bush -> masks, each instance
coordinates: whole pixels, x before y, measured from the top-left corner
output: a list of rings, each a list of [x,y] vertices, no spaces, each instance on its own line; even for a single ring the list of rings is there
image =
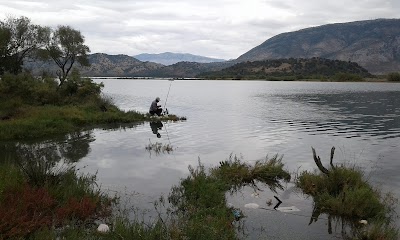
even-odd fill
[[[387,76],[387,80],[390,81],[400,81],[400,73],[398,72],[391,72],[393,73],[389,73]]]

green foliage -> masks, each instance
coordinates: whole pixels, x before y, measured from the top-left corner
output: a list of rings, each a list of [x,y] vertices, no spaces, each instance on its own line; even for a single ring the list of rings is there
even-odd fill
[[[304,193],[311,195],[313,197],[317,207],[323,211],[333,215],[341,216],[349,218],[366,219],[383,217],[388,213],[388,209],[380,200],[381,198],[378,192],[371,187],[363,178],[362,172],[354,168],[338,167],[334,169],[330,169],[330,175],[320,174],[314,174],[306,171],[301,173],[296,183],[298,187],[302,189]]]
[[[59,68],[57,75],[60,81],[59,85],[62,86],[66,80],[75,62],[77,62],[83,66],[88,66],[89,62],[87,56],[90,51],[89,47],[86,45],[84,45],[84,38],[80,32],[81,31],[76,30],[69,26],[59,26],[52,34],[49,42],[46,47],[47,52],[42,56],[45,58],[49,58],[53,60]]]
[[[393,73],[389,73],[387,76],[387,80],[390,81],[400,81],[400,73],[398,72],[391,72]]]
[[[4,72],[8,72],[16,74],[21,72],[24,58],[29,57],[33,57],[38,49],[43,46],[48,38],[50,32],[48,28],[32,24],[29,18],[23,17],[17,18],[9,17],[4,21],[0,21],[0,75],[4,74]]]
[[[173,187],[170,195],[168,199],[175,207],[179,222],[178,225],[187,239],[236,239],[234,228],[230,224],[235,219],[230,209],[226,207],[225,191],[229,190],[226,183],[209,175],[205,171],[204,166],[200,164],[196,169],[189,167],[190,174],[187,178],[182,180],[180,185]]]
[[[333,80],[338,81],[349,82],[347,81],[355,82],[359,81],[363,81],[363,77],[357,74],[347,73],[338,73],[333,76]]]
[[[313,197],[314,203],[314,208],[310,223],[317,220],[320,214],[328,214],[329,218],[329,223],[328,225],[331,229],[331,218],[340,219],[343,224],[350,225],[351,234],[347,234],[345,230],[346,239],[397,239],[398,231],[392,226],[394,207],[397,203],[397,199],[393,198],[390,194],[384,196],[370,185],[366,179],[362,171],[354,166],[350,167],[344,165],[336,166],[332,164],[333,152],[331,152],[331,168],[327,169],[321,166],[320,159],[314,155],[314,159],[321,171],[321,173],[305,171],[301,173],[296,180],[296,186],[301,189],[304,193]],[[363,228],[359,222],[361,219],[369,221],[368,227]]]
[[[234,226],[231,224],[234,220],[234,216],[231,209],[226,206],[225,192],[230,191],[236,191],[247,185],[255,186],[256,181],[267,185],[274,190],[282,187],[278,182],[283,179],[286,181],[290,181],[290,175],[282,169],[283,165],[280,158],[276,156],[268,160],[262,161],[257,161],[254,166],[241,162],[238,158],[230,156],[230,160],[220,162],[220,166],[215,168],[210,169],[210,173],[207,173],[201,162],[197,168],[188,167],[191,175],[182,180],[179,186],[173,187],[168,199],[173,206],[178,217],[178,226],[182,229],[181,231],[187,239],[237,239]]]
[[[324,80],[334,78],[332,79],[343,81],[360,81],[364,77],[371,76],[366,69],[360,67],[357,63],[337,60],[333,60],[321,58],[313,58],[305,59],[301,58],[297,59],[293,58],[287,59],[276,59],[270,60],[239,63],[219,71],[198,74],[197,77],[213,79],[263,79],[277,81],[285,81],[305,79],[315,79]]]
[[[259,182],[266,184],[272,191],[276,192],[276,189],[280,189],[283,190],[283,186],[281,185],[280,180],[284,180],[285,182],[289,182],[291,177],[289,173],[283,170],[282,157],[278,157],[278,155],[276,155],[269,159],[267,158],[263,161],[256,161],[254,165],[251,165],[243,162],[235,156],[230,156],[229,160],[224,161],[220,163],[220,167],[212,169],[212,174],[217,178],[222,180],[227,183],[230,189],[236,191],[247,185],[257,188],[256,183]]]
[[[134,111],[125,112],[120,110],[114,105],[110,99],[101,95],[102,83],[98,84],[87,78],[81,78],[78,72],[74,72],[64,86],[58,87],[56,80],[49,78],[39,78],[26,74],[15,75],[5,74],[0,80],[0,119],[8,121],[0,121],[0,139],[11,139],[34,138],[66,133],[79,129],[86,125],[106,123],[126,123],[136,121],[142,121],[150,118],[145,115]]]

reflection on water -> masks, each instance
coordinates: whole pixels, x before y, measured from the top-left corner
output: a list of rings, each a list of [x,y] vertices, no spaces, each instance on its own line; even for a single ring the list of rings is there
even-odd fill
[[[4,142],[0,143],[0,162],[17,160],[20,161],[28,161],[32,159],[32,161],[40,160],[52,162],[55,164],[59,162],[70,163],[75,163],[77,162],[89,154],[90,150],[90,143],[94,141],[91,131],[84,132],[77,132],[65,135],[65,136],[50,140],[37,142]]]
[[[400,120],[399,122],[400,109],[397,104],[399,103],[399,92],[390,91],[388,92],[375,92],[351,93],[347,92],[332,94],[328,93],[324,94],[307,94],[277,95],[276,97],[288,102],[286,104],[299,103],[303,105],[313,113],[313,117],[301,115],[295,115],[290,119],[272,119],[271,122],[284,122],[297,131],[303,131],[313,135],[322,134],[326,134],[334,136],[343,136],[347,138],[361,138],[365,140],[372,136],[379,140],[383,140],[389,138],[396,138],[400,137]]]
[[[154,121],[150,122],[150,127],[153,133],[154,134],[158,137],[156,138],[161,138],[161,133],[160,135],[159,130],[162,130],[163,125],[161,121]]]

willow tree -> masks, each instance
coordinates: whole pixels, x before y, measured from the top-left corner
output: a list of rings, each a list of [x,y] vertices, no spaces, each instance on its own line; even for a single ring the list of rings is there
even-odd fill
[[[74,29],[69,26],[58,26],[56,30],[52,32],[46,47],[46,52],[47,56],[51,58],[55,62],[59,69],[56,72],[60,82],[58,86],[62,86],[66,80],[75,62],[77,62],[83,66],[89,66],[89,62],[87,56],[90,51],[89,47],[84,44],[84,38],[80,32],[80,31]]]
[[[16,74],[22,71],[22,67],[24,60],[28,57],[34,57],[38,49],[45,46],[50,32],[49,28],[33,24],[31,22],[27,17],[21,17],[17,18],[9,17],[4,21],[0,21],[0,74],[6,71]]]

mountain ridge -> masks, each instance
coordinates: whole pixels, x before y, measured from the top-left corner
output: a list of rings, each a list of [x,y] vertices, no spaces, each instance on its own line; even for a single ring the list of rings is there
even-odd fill
[[[220,62],[227,61],[223,59],[213,58],[186,53],[181,53],[163,52],[165,53],[154,54],[144,53],[133,56],[135,58],[141,61],[148,61],[165,65],[171,65],[180,62],[194,62],[201,63]]]
[[[255,61],[285,58],[306,58],[319,57],[331,59],[355,62],[375,74],[382,74],[394,71],[400,71],[400,19],[377,19],[373,20],[368,20],[343,23],[333,23],[279,34],[267,40],[238,57],[237,62],[250,61]]]

